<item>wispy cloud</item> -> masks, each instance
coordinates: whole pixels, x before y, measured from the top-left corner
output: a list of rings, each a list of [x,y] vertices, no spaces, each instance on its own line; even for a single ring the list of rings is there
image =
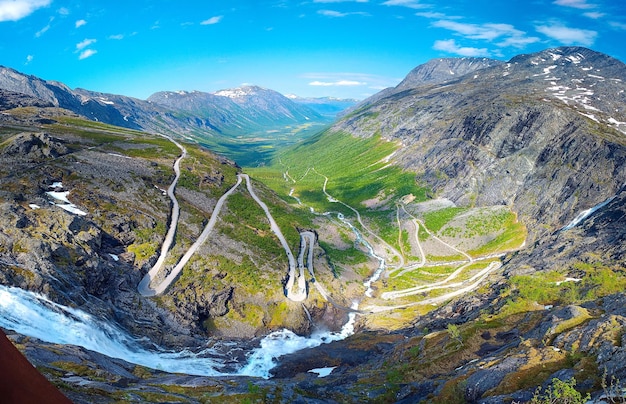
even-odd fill
[[[223,16],[214,16],[210,18],[205,20],[200,23],[202,25],[213,25],[219,23],[223,18]]]
[[[449,17],[442,13],[438,12],[419,12],[414,15],[431,19],[456,19],[456,17]]]
[[[47,25],[35,33],[35,37],[39,38],[40,37],[44,34],[51,28],[51,24],[54,19],[54,17],[51,17]]]
[[[314,86],[321,86],[325,87],[338,86],[363,86],[368,84],[366,82],[362,82],[351,80],[340,80],[338,81],[331,82],[323,81],[314,81],[309,83],[309,85]]]
[[[589,9],[597,7],[593,4],[588,3],[587,0],[554,0],[554,4],[562,6],[580,9]]]
[[[50,5],[51,0],[0,0],[0,21],[17,21],[29,15],[38,9]]]
[[[420,4],[418,0],[388,0],[384,2],[383,1],[382,5],[391,6],[400,6],[414,9],[418,9],[429,8],[429,6],[422,4]]]
[[[608,24],[613,28],[619,30],[626,30],[626,24],[624,23],[612,21]]]
[[[112,35],[108,36],[108,39],[117,40],[121,40],[125,38],[125,35],[123,34],[114,34],[116,35]]]
[[[540,38],[527,36],[526,32],[516,29],[513,25],[498,23],[474,24],[458,22],[447,19],[433,22],[432,26],[446,29],[454,32],[468,39],[475,40],[481,40],[491,42],[498,40],[495,45],[501,47],[507,47],[512,46],[518,48],[522,48],[529,44],[538,42]]]
[[[75,21],[75,27],[78,28],[87,24],[87,21],[83,19],[82,19]]]
[[[82,50],[87,47],[98,41],[95,39],[84,39],[84,40],[76,44],[76,50],[78,51]]]
[[[324,16],[337,18],[350,16],[353,15],[366,16],[370,16],[370,14],[365,12],[342,12],[331,10],[318,10],[318,12],[317,13]]]
[[[307,79],[310,86],[321,87],[365,87],[369,89],[381,89],[396,85],[402,79],[386,77],[367,73],[343,72],[315,72],[303,74],[301,77]]]
[[[91,49],[87,49],[83,51],[82,51],[79,56],[79,60],[82,60],[90,57],[96,54],[98,52],[95,50]]]
[[[33,61],[34,57],[33,55],[27,55],[25,64],[27,65],[31,63]]]
[[[471,57],[485,57],[490,55],[487,48],[463,47],[458,45],[454,39],[448,40],[439,40],[434,42],[433,49],[442,51],[462,56]]]
[[[583,15],[589,18],[594,19],[599,19],[605,16],[607,14],[600,12],[585,12],[587,13],[583,13]]]
[[[570,28],[559,23],[549,23],[551,24],[537,26],[536,30],[550,38],[556,40],[565,45],[576,45],[589,46],[593,45],[598,34],[596,31],[574,28]]]

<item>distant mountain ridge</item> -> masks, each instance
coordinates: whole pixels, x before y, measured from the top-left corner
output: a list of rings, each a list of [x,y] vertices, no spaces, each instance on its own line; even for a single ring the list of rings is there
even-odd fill
[[[322,116],[311,109],[293,102],[278,92],[256,86],[243,86],[238,88],[221,90],[214,93],[195,91],[190,92],[182,91],[175,92],[169,91],[155,93],[146,99],[149,103],[175,110],[181,111],[205,121],[207,125],[216,130],[237,132],[242,131],[259,130],[276,125],[301,124],[306,122],[323,120]]]
[[[61,82],[44,80],[35,76],[23,74],[13,69],[0,66],[0,89],[19,93],[36,98],[55,106],[67,109],[93,120],[133,129],[172,132],[184,137],[202,140],[206,136],[222,135],[228,137],[244,133],[276,128],[276,126],[292,124],[296,125],[311,122],[326,122],[329,118],[323,116],[306,106],[293,102],[278,92],[255,86],[246,86],[235,89],[226,89],[214,94],[195,91],[163,92],[155,93],[146,100],[141,100],[136,98],[81,89],[71,89]]]
[[[359,103],[359,100],[353,99],[344,99],[332,97],[300,97],[293,95],[288,95],[286,96],[296,103],[304,105],[312,109],[321,115],[331,117],[336,117],[337,115]]]

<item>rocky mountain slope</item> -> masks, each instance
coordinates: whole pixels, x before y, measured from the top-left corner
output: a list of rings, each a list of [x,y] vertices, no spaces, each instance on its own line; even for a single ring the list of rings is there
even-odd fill
[[[362,101],[356,105],[353,109],[361,108],[372,104],[393,94],[412,88],[430,84],[434,85],[454,80],[465,75],[480,69],[503,64],[500,60],[481,58],[463,57],[465,58],[446,58],[434,59],[418,66],[408,73],[406,77],[396,86],[385,89]]]
[[[483,69],[441,85],[420,85],[386,97],[340,121],[332,129],[363,137],[378,136],[403,144],[392,160],[404,168],[417,173],[416,179],[431,187],[437,196],[445,197],[462,205],[482,205],[503,204],[511,206],[529,226],[531,242],[547,232],[564,226],[580,212],[601,202],[614,195],[626,181],[626,172],[623,164],[626,126],[625,93],[626,68],[622,62],[584,48],[560,48],[517,57],[506,63]]]

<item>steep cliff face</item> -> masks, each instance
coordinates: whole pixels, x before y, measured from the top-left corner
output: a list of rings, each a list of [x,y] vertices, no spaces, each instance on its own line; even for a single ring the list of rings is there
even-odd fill
[[[415,172],[417,180],[430,186],[437,195],[449,198],[460,204],[490,205],[503,203],[512,206],[530,226],[531,240],[547,231],[539,225],[553,229],[564,225],[581,211],[597,204],[616,193],[626,180],[626,170],[623,163],[626,156],[625,65],[619,61],[583,48],[560,48],[512,59],[509,63],[483,69],[442,85],[423,85],[393,94],[346,118],[334,126],[334,130],[347,132],[357,136],[372,136],[377,133],[388,139],[402,141],[402,146],[394,158],[397,164]]]

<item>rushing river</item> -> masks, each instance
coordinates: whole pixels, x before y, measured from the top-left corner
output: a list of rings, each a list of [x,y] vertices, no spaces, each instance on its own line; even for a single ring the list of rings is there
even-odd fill
[[[240,363],[241,347],[234,342],[211,346],[196,352],[185,350],[178,352],[168,351],[152,344],[146,339],[140,340],[130,335],[117,325],[98,318],[81,310],[58,304],[41,295],[18,288],[0,285],[0,327],[51,343],[76,345],[112,357],[143,366],[168,372],[204,376],[216,376],[237,375],[267,378],[271,377],[271,369],[276,366],[279,357],[301,350],[344,339],[354,333],[355,312],[350,313],[340,332],[318,331],[309,336],[300,336],[286,329],[271,333],[263,338],[258,346],[245,353],[245,363]],[[372,291],[371,284],[377,280],[385,269],[385,260],[376,254],[370,244],[363,238],[358,230],[344,218],[342,214],[337,214],[338,219],[353,230],[356,236],[356,241],[365,246],[371,256],[380,262],[379,267],[368,281],[364,283],[367,296],[371,296]],[[359,304],[355,302],[351,308],[357,309]]]
[[[122,359],[128,362],[167,372],[206,376],[241,375],[268,378],[271,370],[276,364],[276,358],[302,349],[315,347],[322,344],[344,339],[353,333],[354,314],[350,315],[349,321],[345,324],[340,332],[317,332],[308,337],[299,336],[288,330],[273,332],[262,339],[259,347],[247,353],[247,363],[240,364],[235,371],[225,369],[227,362],[232,370],[233,357],[228,355],[228,347],[208,348],[195,353],[189,350],[177,352],[167,351],[156,346],[152,349],[145,349],[145,341],[138,340],[114,324],[103,321],[83,311],[55,303],[43,296],[17,288],[0,285],[0,327],[7,329],[51,343],[76,345],[112,357]]]

